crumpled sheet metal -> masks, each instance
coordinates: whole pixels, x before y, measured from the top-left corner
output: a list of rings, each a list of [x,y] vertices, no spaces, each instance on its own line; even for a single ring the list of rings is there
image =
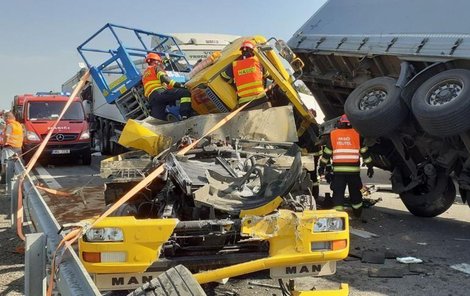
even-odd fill
[[[232,138],[238,138],[254,140],[260,140],[282,142],[297,142],[298,140],[292,106],[283,106],[281,107],[275,107],[263,110],[256,110],[242,111],[229,123],[225,125],[211,135],[214,139],[223,140],[227,137]],[[220,114],[199,115],[180,122],[169,123],[161,125],[161,121],[156,122],[152,117],[138,122],[143,126],[157,134],[170,137],[176,142],[190,131],[190,135],[195,138],[201,137],[210,129],[227,115],[226,113],[218,113]]]
[[[302,213],[298,213],[287,210],[280,209],[275,213],[261,217],[259,216],[247,216],[242,219],[242,234],[258,239],[265,240],[270,240],[273,245],[272,251],[275,252],[285,248],[285,250],[289,249],[289,252],[303,252],[302,229]]]
[[[237,178],[222,176],[217,173],[209,170],[206,175],[208,183],[199,189],[194,193],[194,200],[196,205],[206,205],[225,212],[238,215],[240,211],[260,207],[270,202],[279,196],[282,197],[289,193],[292,188],[301,175],[302,171],[302,165],[300,152],[297,152],[296,156],[292,158],[289,170],[278,170],[274,167],[268,166],[264,166],[260,173],[263,177],[261,179],[259,173],[256,179],[248,181],[245,178],[252,173],[247,172],[245,176]]]

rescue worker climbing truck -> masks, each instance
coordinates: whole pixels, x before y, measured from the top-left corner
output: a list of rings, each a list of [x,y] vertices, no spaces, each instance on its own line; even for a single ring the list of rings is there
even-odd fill
[[[345,112],[352,125],[368,142],[373,165],[391,172],[392,190],[398,194],[406,207],[414,215],[428,217],[440,215],[452,205],[456,196],[456,183],[463,200],[470,204],[470,121],[467,117],[470,113],[470,77],[469,22],[461,21],[468,18],[469,1],[460,0],[452,1],[452,5],[446,5],[446,14],[442,13],[442,1],[436,0],[396,1],[378,0],[374,1],[364,0],[347,1],[341,0],[329,0],[293,35],[288,44],[305,63],[303,79],[316,98],[327,119],[333,120]],[[371,26],[370,16],[380,21]]]
[[[91,146],[88,123],[86,119],[82,103],[79,98],[75,98],[67,111],[57,126],[43,153],[42,157],[47,159],[56,158],[75,160],[80,160],[85,165],[91,164]],[[67,95],[60,93],[52,93],[46,92],[33,95],[26,95],[21,99],[16,100],[23,102],[22,116],[25,134],[23,144],[24,159],[27,163],[33,155],[36,149],[47,134],[56,119],[58,118],[68,99]]]

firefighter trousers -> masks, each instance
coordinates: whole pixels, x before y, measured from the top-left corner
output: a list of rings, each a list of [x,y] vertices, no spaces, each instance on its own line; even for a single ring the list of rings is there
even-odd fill
[[[163,120],[167,120],[166,115],[166,106],[171,105],[176,105],[177,100],[178,102],[182,98],[190,98],[191,96],[190,92],[186,89],[182,88],[173,88],[175,89],[161,91],[163,92],[154,91],[150,94],[149,99],[151,110],[151,116],[158,119]],[[190,117],[191,113],[191,103],[189,99],[189,102],[180,102],[180,112],[179,110],[181,116]]]
[[[345,192],[346,186],[348,186],[350,201],[352,205],[357,205],[362,203],[362,196],[361,189],[363,185],[361,180],[360,173],[334,173],[333,179],[330,187],[333,192],[332,200],[333,202],[333,206],[343,206],[344,202]]]

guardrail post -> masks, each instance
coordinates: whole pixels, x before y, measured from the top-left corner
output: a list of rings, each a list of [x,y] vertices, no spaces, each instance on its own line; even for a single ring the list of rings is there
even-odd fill
[[[42,233],[33,233],[31,234],[26,234],[25,264],[25,271],[24,275],[25,279],[25,296],[45,295],[46,265],[46,236]]]
[[[18,161],[15,159],[8,159],[6,163],[6,169],[5,176],[6,182],[7,194],[10,194],[12,189],[11,180],[15,175],[15,161]]]
[[[7,163],[7,189],[8,195],[6,195],[10,197],[10,221],[11,229],[16,231],[16,224],[18,196],[18,179],[16,175],[14,173],[15,166],[14,162],[9,160]],[[10,170],[13,169],[13,171]]]

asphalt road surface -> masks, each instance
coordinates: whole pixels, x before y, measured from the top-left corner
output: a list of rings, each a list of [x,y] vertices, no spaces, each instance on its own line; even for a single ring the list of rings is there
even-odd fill
[[[308,277],[296,280],[296,286],[302,290],[338,288],[340,283],[349,283],[351,295],[470,295],[470,274],[450,268],[451,266],[464,263],[470,264],[470,208],[458,198],[456,202],[447,212],[436,218],[419,218],[409,214],[396,194],[386,191],[378,191],[367,197],[380,202],[364,212],[364,221],[352,220],[351,225],[353,229],[366,231],[377,235],[371,238],[365,238],[351,234],[351,250],[348,259],[337,263],[337,271],[335,275],[318,278]],[[100,203],[103,180],[98,177],[98,160],[95,156],[91,167],[60,163],[42,167],[43,182],[50,187],[57,186],[66,190],[72,190],[83,187],[86,193],[86,203],[82,198],[72,201],[50,201],[53,207],[62,207],[61,202],[67,202],[69,210],[64,218],[76,219],[83,216],[83,211],[90,210]],[[276,286],[278,282],[269,278],[269,272],[260,272],[229,280],[227,284],[216,286],[212,285],[204,287],[209,295],[281,295],[281,291]],[[21,295],[21,274],[17,273],[22,266],[21,255],[1,256],[0,273],[0,295]],[[14,233],[7,228],[5,208],[0,214],[0,232],[2,245],[12,250],[15,244],[4,245],[6,240],[13,241]],[[367,184],[376,184],[380,189],[389,187],[389,173],[377,170],[373,180],[363,176],[363,182]],[[365,263],[360,259],[367,254],[387,257],[382,264]],[[410,266],[397,262],[396,257],[410,256],[420,259],[424,262]],[[328,184],[321,184],[321,195],[329,191]],[[381,277],[371,277],[378,273]],[[54,176],[53,180],[46,175]],[[87,215],[93,215],[91,210]]]

